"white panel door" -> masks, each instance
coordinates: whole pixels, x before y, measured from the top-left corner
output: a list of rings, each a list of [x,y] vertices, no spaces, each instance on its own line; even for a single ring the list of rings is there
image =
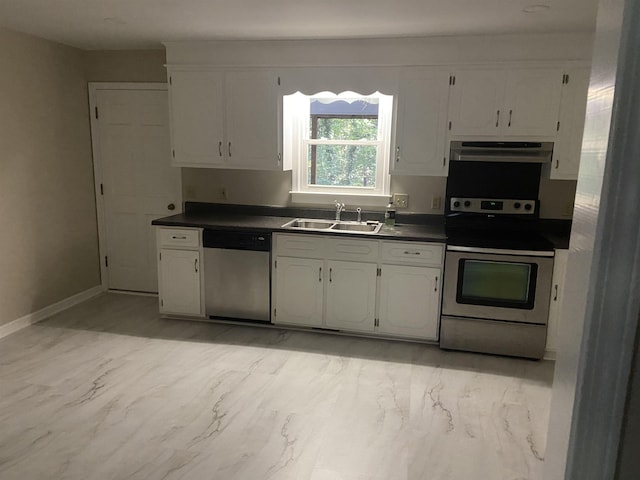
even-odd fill
[[[278,102],[279,102],[277,76],[274,72],[262,70],[228,71],[225,77],[226,117],[226,133],[225,152],[227,156],[228,168],[246,168],[266,170],[276,170],[281,169],[280,131]]]
[[[224,164],[224,139],[223,130],[224,102],[223,98],[224,78],[222,73],[207,71],[170,71],[171,134],[174,165],[211,166]]]
[[[448,171],[445,143],[446,138],[449,88],[449,71],[444,69],[424,67],[406,68],[402,71],[398,101],[395,155],[391,163],[391,169],[393,174],[412,175],[446,176]]]
[[[460,70],[455,73],[455,83],[451,88],[449,112],[449,120],[451,124],[451,135],[480,136],[499,135],[501,122],[504,122],[504,113],[502,104],[504,98],[506,82],[506,75],[504,71],[491,69],[479,69],[477,70]]]
[[[321,326],[323,313],[324,278],[323,266],[325,261],[316,259],[285,257],[277,257],[275,289],[275,310],[274,323],[295,324],[309,326]]]
[[[507,72],[507,87],[505,105],[501,123],[503,134],[511,136],[556,136],[562,90],[563,70],[555,68],[539,69],[520,69]]]
[[[161,249],[159,258],[160,312],[169,314],[200,315],[201,311],[200,262],[200,255],[198,251],[179,250]]]
[[[382,265],[380,304],[380,318],[378,332],[383,333],[434,340],[438,339],[441,272],[439,268],[389,265]]]
[[[356,262],[338,261],[329,261],[327,265],[328,269],[328,276],[325,323],[328,327],[346,330],[359,331],[374,331],[376,295],[377,264]]]
[[[151,226],[152,219],[178,212],[180,205],[180,178],[178,169],[172,168],[168,160],[170,155],[167,98],[167,90],[97,90],[96,99],[99,115],[93,122],[96,152],[96,162],[101,170],[104,196],[104,235],[107,269],[108,287],[112,289],[157,292],[157,269],[155,233]]]

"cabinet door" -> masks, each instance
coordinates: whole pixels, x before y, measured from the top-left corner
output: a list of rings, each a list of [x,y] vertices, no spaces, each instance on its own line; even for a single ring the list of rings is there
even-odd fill
[[[315,259],[284,257],[276,257],[275,312],[274,323],[295,324],[309,326],[321,326],[323,314],[323,269],[324,261]]]
[[[521,69],[505,72],[507,76],[507,86],[504,110],[501,114],[501,130],[504,135],[515,136],[556,136],[562,90],[563,70],[555,68],[538,68],[536,69]]]
[[[447,176],[447,155],[445,151],[445,142],[447,123],[449,84],[449,74],[447,70],[436,68],[417,68],[406,68],[402,72],[398,101],[395,154],[391,163],[392,174],[414,175]]]
[[[198,251],[161,249],[159,259],[159,286],[160,312],[165,313],[192,315],[201,315],[200,255]]]
[[[476,70],[460,70],[455,73],[455,83],[451,87],[449,113],[449,120],[451,124],[451,135],[479,136],[496,135],[500,133],[500,122],[504,120],[504,112],[501,111],[505,92],[506,76],[503,70],[483,69]]]
[[[546,352],[558,352],[558,341],[559,327],[561,319],[562,302],[563,298],[564,285],[568,256],[568,250],[556,250],[554,261],[554,265],[550,306],[548,323]]]
[[[210,166],[223,164],[223,79],[222,74],[216,72],[198,71],[171,71],[170,76],[170,102],[171,134],[173,154],[173,164],[177,166]]]
[[[381,277],[380,312],[379,332],[388,334],[434,340],[438,340],[438,332],[440,308],[440,298],[441,270],[437,268],[389,265],[383,265]]]
[[[341,261],[329,261],[327,264],[328,270],[327,274],[328,280],[326,302],[326,323],[328,327],[354,331],[374,331],[376,295],[377,264]]]
[[[554,147],[553,158],[550,175],[551,179],[577,180],[578,174],[586,112],[587,99],[590,76],[590,68],[577,68],[568,70],[567,82],[563,87],[560,111],[559,129]]]
[[[246,168],[268,170],[281,169],[280,131],[277,76],[274,72],[261,70],[229,71],[225,76],[226,112],[226,137],[225,150],[230,168]]]

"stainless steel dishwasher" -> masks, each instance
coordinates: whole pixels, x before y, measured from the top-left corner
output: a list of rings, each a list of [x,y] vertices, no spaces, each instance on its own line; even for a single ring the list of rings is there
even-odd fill
[[[208,317],[266,322],[270,322],[270,264],[271,234],[205,229],[203,233],[205,294],[205,312]]]

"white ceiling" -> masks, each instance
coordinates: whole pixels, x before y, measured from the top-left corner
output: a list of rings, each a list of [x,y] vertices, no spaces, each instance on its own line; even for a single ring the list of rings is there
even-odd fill
[[[162,41],[234,39],[282,39],[384,37],[519,33],[585,32],[595,30],[597,0],[1,0],[0,5],[0,25],[84,49],[114,49],[159,48]],[[539,13],[525,13],[522,8],[540,4],[549,5],[549,9]]]

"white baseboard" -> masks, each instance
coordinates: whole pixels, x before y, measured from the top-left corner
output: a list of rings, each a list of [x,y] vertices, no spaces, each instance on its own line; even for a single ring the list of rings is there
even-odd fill
[[[99,285],[89,289],[50,305],[38,311],[26,315],[22,317],[0,326],[0,339],[15,332],[45,319],[96,296],[104,291],[103,285]]]

